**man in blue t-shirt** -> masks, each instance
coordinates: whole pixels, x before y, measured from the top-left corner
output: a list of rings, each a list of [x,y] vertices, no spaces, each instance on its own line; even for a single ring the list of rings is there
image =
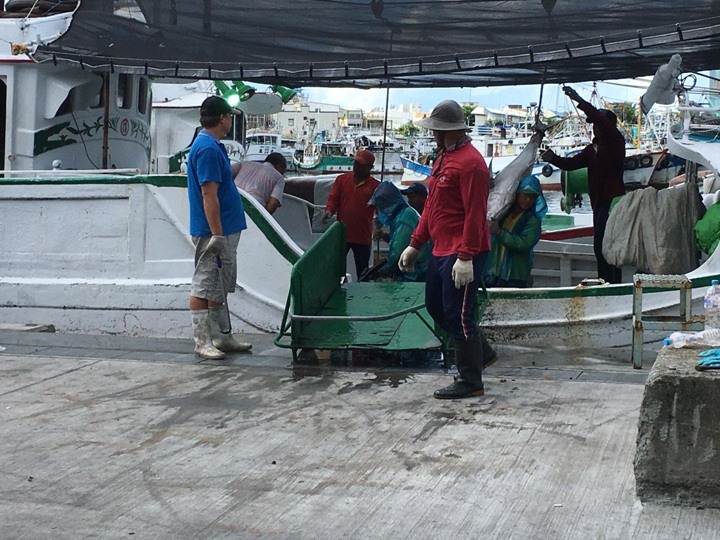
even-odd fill
[[[232,129],[232,114],[240,114],[221,97],[213,96],[203,101],[200,111],[200,122],[203,128],[192,143],[187,162],[187,177],[190,219],[190,232],[195,249],[195,270],[192,280],[190,306],[196,354],[204,359],[221,359],[230,351],[245,351],[251,348],[250,344],[237,342],[230,333],[229,313],[225,306],[228,292],[234,292],[237,279],[237,248],[241,231],[247,228],[242,201],[233,179],[240,165],[231,166],[225,147],[220,142]]]

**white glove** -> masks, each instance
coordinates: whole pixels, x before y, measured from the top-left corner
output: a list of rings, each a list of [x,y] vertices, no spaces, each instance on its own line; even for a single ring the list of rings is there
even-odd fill
[[[419,250],[410,246],[408,246],[402,253],[398,262],[399,269],[403,272],[410,272],[414,271],[415,263],[419,255]]]
[[[473,267],[472,260],[462,261],[464,260],[457,259],[452,268],[452,278],[454,281],[456,288],[460,289],[473,281]]]
[[[209,253],[217,255],[222,255],[227,248],[227,237],[218,235],[213,235],[208,243],[206,250]]]

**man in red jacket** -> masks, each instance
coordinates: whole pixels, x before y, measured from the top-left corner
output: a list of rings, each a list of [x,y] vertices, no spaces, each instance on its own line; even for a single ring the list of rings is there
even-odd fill
[[[337,220],[346,225],[346,233],[347,251],[352,250],[355,263],[357,279],[368,267],[372,242],[374,207],[368,203],[380,182],[369,175],[375,160],[374,154],[368,150],[362,150],[355,155],[353,163],[353,172],[339,175],[333,184],[327,201],[326,210],[323,215],[323,222],[331,215],[337,214]]]
[[[567,86],[562,89],[570,99],[577,102],[579,107],[587,116],[586,122],[594,124],[594,140],[579,153],[569,158],[558,157],[552,150],[546,150],[540,158],[566,171],[587,167],[589,196],[593,213],[594,241],[594,252],[597,260],[598,276],[609,283],[620,283],[622,278],[621,269],[608,263],[602,252],[603,239],[612,201],[615,197],[625,194],[623,176],[625,152],[625,139],[616,126],[618,117],[611,111],[606,109],[600,110],[581,98],[573,88]]]
[[[458,373],[453,384],[436,391],[434,396],[439,399],[450,399],[484,395],[482,378],[483,358],[483,341],[473,314],[479,282],[490,247],[489,231],[486,216],[490,181],[488,168],[482,156],[471,143],[462,108],[455,101],[447,100],[437,105],[429,117],[415,123],[420,126],[431,129],[440,152],[434,163],[429,181],[429,195],[419,223],[411,238],[410,246],[401,255],[399,266],[402,271],[411,271],[418,256],[420,247],[431,239],[433,248],[427,271],[425,294],[427,310],[439,326],[449,333],[454,343],[456,364]]]

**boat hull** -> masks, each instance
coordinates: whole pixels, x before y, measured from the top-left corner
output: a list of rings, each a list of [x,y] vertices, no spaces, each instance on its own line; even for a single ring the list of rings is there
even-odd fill
[[[13,181],[1,179],[0,196],[3,223],[14,223],[12,230],[4,227],[0,257],[0,316],[4,322],[51,324],[61,331],[160,337],[190,337],[190,320],[187,310],[194,251],[187,233],[187,200],[182,177],[169,175],[175,187],[161,187],[142,183],[78,185],[65,180],[44,179],[43,184],[9,185]],[[589,287],[561,287],[492,290],[490,304],[483,322],[491,336],[503,342],[601,347],[631,344],[632,285]],[[228,300],[235,330],[250,332],[276,332],[288,293],[291,265],[303,251],[291,236],[305,230],[307,246],[315,238],[306,207],[301,205],[294,213],[271,216],[258,204],[245,198],[249,227],[241,236],[237,290]],[[678,311],[678,292],[648,293],[643,304],[648,312]],[[701,299],[706,282],[720,274],[720,267],[714,256],[689,276],[697,281],[693,296]],[[583,271],[569,276],[576,283]],[[648,333],[647,340],[659,339],[659,335]],[[150,183],[160,177],[141,177]],[[118,183],[138,181],[134,179],[118,179]],[[562,245],[557,250],[562,263]]]
[[[483,321],[483,325],[489,337],[499,342],[533,346],[541,345],[554,346],[603,348],[630,345],[632,341],[633,286],[629,284],[591,287],[534,289],[522,291],[506,289],[496,289],[491,292],[491,300]],[[643,294],[643,315],[679,315],[678,291],[648,293]],[[702,313],[702,300],[706,287],[704,279],[701,284],[693,289],[693,309],[695,313]],[[668,331],[645,331],[643,337],[645,343],[659,342],[668,335]]]
[[[60,331],[156,337],[189,337],[191,333],[187,307],[194,264],[194,248],[187,232],[187,196],[184,187],[160,187],[141,184],[119,185],[66,185],[63,180],[56,185],[1,185],[0,190],[3,222],[17,225],[12,232],[4,228],[0,267],[0,316],[4,322],[51,324]],[[249,332],[274,332],[278,327],[289,285],[291,263],[268,239],[269,231],[261,231],[250,218],[247,230],[243,232],[238,262],[240,278],[236,292],[228,297],[234,329]],[[302,251],[294,245],[296,255]]]
[[[333,173],[348,172],[353,170],[353,158],[349,156],[326,156],[312,162],[308,162],[295,160],[295,165],[299,171],[321,174],[326,173]]]

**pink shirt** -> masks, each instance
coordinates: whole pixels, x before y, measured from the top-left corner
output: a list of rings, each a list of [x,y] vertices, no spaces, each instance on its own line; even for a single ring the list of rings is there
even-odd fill
[[[240,170],[234,180],[237,187],[245,191],[257,200],[265,207],[270,197],[276,198],[282,205],[282,199],[285,182],[284,176],[279,172],[275,168],[271,163],[247,161],[242,163]]]

